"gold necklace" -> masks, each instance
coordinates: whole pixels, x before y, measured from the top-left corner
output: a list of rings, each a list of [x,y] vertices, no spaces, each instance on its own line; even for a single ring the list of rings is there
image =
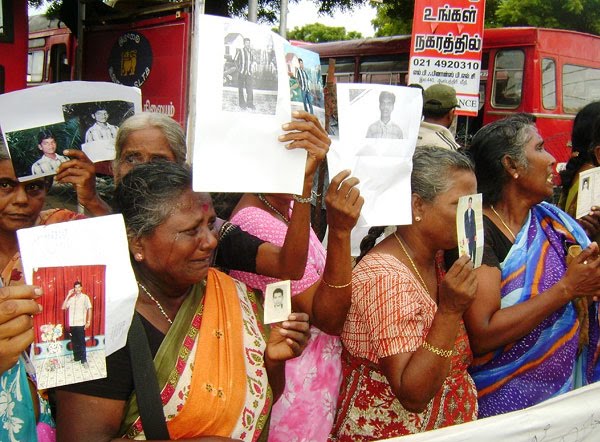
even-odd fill
[[[138,285],[145,293],[156,305],[162,314],[170,324],[173,324],[173,322],[170,318],[165,311],[162,306],[138,280],[137,283]]]
[[[416,265],[408,253],[403,243],[399,237],[397,235],[395,231],[394,230],[393,234],[405,254],[409,260],[415,272],[427,293],[430,295],[430,293],[427,286]]]
[[[499,214],[495,209],[493,205],[490,206],[491,209],[495,214],[498,218],[502,224],[508,231],[512,237],[514,242],[515,240],[516,242],[516,237],[515,235]]]
[[[268,208],[277,215],[287,224],[289,224],[290,220],[281,212],[272,205],[261,192],[257,195],[258,199]]]

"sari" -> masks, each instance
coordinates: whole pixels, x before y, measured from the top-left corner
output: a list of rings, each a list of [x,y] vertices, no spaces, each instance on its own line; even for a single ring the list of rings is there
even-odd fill
[[[462,320],[454,344],[455,353],[452,357],[449,372],[444,382],[423,411],[418,414],[405,409],[396,396],[379,365],[381,359],[398,354],[415,352],[422,346],[432,325],[438,306],[413,273],[401,262],[391,255],[379,253],[368,253],[354,268],[352,278],[352,304],[345,323],[342,338],[343,345],[342,364],[343,382],[340,391],[335,422],[329,440],[337,442],[347,442],[379,440],[422,432],[471,421],[477,419],[477,398],[474,383],[467,372],[472,356],[466,331]],[[440,282],[443,277],[443,270],[439,261],[436,270]]]
[[[214,269],[209,269],[206,287],[197,284],[182,305],[173,323],[159,348],[154,360],[163,408],[171,439],[190,438],[209,435],[252,441],[258,440],[267,424],[272,398],[264,365],[264,353],[266,346],[266,338],[260,320],[259,303],[254,294],[247,291],[245,285]],[[134,392],[126,405],[125,417],[120,432],[131,439],[145,439]]]
[[[45,392],[38,392],[38,400],[40,409],[39,420],[36,425],[34,410],[34,403],[30,393],[30,382],[35,383],[35,375],[33,367],[28,361],[27,355],[22,355],[15,366],[0,375],[0,440],[12,442],[21,441],[30,441],[49,442],[55,440],[54,424]],[[2,270],[0,276],[0,286],[11,286],[25,284],[20,253],[18,251]],[[85,216],[63,209],[55,209],[41,212],[35,225],[45,225],[83,218]]]
[[[597,359],[598,327],[597,302],[589,305],[589,344],[578,357],[579,323],[573,303],[568,303],[545,319],[527,335],[515,342],[475,359],[471,365],[470,372],[477,386],[480,417],[491,416],[525,408],[571,390],[579,383],[583,385],[594,381],[597,376],[594,372]],[[566,271],[566,257],[569,246],[579,244],[583,249],[589,245],[589,239],[575,220],[553,205],[542,203],[531,208],[527,221],[517,236],[514,244],[501,264],[501,309],[522,303],[549,289],[561,279]]]

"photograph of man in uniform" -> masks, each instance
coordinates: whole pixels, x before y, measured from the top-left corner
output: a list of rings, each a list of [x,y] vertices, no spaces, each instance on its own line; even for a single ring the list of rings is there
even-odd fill
[[[56,153],[57,147],[56,139],[53,133],[48,130],[41,130],[38,135],[38,148],[42,153],[42,157],[34,163],[31,168],[31,173],[34,175],[50,174],[55,173],[59,166],[64,162],[69,161],[68,157],[60,155]]]
[[[305,111],[314,114],[311,92],[310,91],[310,83],[308,74],[304,68],[304,62],[300,57],[298,60],[299,66],[296,72],[296,78],[300,87],[301,92]]]
[[[104,108],[100,108],[90,115],[95,122],[86,132],[85,137],[85,143],[89,143],[94,141],[107,140],[114,142],[118,128],[118,127],[108,123],[109,115],[108,111]]]
[[[62,305],[62,309],[68,311],[68,324],[71,336],[72,349],[74,361],[79,361],[82,365],[87,366],[87,362],[85,338],[85,330],[90,327],[92,316],[92,305],[88,296],[83,293],[81,282],[76,281],[72,289],[70,289]]]
[[[239,99],[238,104],[241,109],[255,109],[253,101],[253,91],[252,76],[254,68],[254,58],[251,46],[251,42],[249,38],[244,38],[243,41],[244,47],[237,50],[234,60],[238,71],[238,93]]]
[[[475,262],[476,252],[476,229],[475,212],[472,206],[472,197],[468,197],[468,206],[464,213],[464,221],[465,237],[467,241],[468,245],[468,249],[469,255],[472,261]]]
[[[379,96],[379,101],[380,119],[369,126],[366,136],[366,138],[400,139],[404,138],[402,130],[398,125],[391,121],[391,115],[394,109],[395,101],[396,97],[392,92],[382,91]]]

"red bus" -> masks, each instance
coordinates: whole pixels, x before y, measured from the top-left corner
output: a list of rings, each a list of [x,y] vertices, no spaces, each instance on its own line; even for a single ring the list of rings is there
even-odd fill
[[[578,110],[591,101],[600,100],[600,37],[572,31],[524,27],[489,29],[484,31],[480,96],[480,112],[477,118],[460,117],[459,121],[458,138],[464,144],[468,144],[470,137],[483,125],[512,113],[525,112],[534,114],[537,118],[537,125],[549,151],[555,156],[558,162],[566,162],[570,156],[570,150],[568,146],[573,119]],[[300,45],[319,54],[325,76],[330,58],[336,61],[335,76],[337,82],[349,82],[406,85],[410,51],[411,35]]]
[[[25,76],[27,60],[27,0],[0,0],[0,93],[2,93],[24,88],[26,85]]]
[[[75,79],[75,54],[77,43],[73,34],[63,23],[56,19],[50,20],[43,15],[29,16],[29,40],[27,56],[27,86],[33,86]]]

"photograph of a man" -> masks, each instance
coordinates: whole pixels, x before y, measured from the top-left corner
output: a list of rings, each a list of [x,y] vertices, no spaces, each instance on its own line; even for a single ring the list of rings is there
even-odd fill
[[[100,108],[90,115],[95,122],[86,132],[85,137],[85,143],[96,141],[105,140],[114,141],[118,128],[118,127],[108,123],[109,115],[108,111],[104,108]]]
[[[252,77],[255,65],[253,51],[252,53],[251,42],[249,38],[243,38],[243,48],[237,50],[234,60],[238,73],[238,93],[239,99],[238,104],[241,109],[255,109],[253,101],[253,88]]]
[[[582,191],[589,190],[589,181],[590,181],[589,177],[587,178],[585,178],[582,183]]]
[[[284,307],[284,293],[283,289],[279,288],[277,288],[273,291],[272,295],[273,299],[273,307],[277,309],[283,309]]]
[[[476,254],[476,243],[477,239],[476,234],[476,229],[475,212],[472,206],[473,199],[470,196],[468,199],[468,206],[464,213],[464,223],[465,237],[467,241],[468,245],[468,252],[470,257],[473,262],[475,262]]]
[[[428,87],[423,93],[423,120],[421,121],[417,140],[417,146],[434,146],[452,150],[460,149],[460,145],[456,142],[453,134],[450,130],[456,118],[455,110],[459,105],[455,89],[450,86],[443,84],[435,84]]]
[[[379,104],[380,116],[379,120],[371,124],[368,129],[366,136],[366,138],[400,139],[405,138],[401,129],[396,123],[391,121],[391,115],[394,109],[396,97],[392,92],[382,91],[379,96]]]
[[[56,171],[61,164],[69,160],[69,158],[56,153],[57,147],[56,139],[53,133],[48,130],[41,130],[38,135],[38,148],[42,153],[42,157],[31,166],[31,173],[34,175],[46,175],[56,173]]]
[[[74,361],[79,361],[82,365],[87,366],[87,360],[85,338],[85,330],[90,327],[92,316],[92,305],[88,296],[83,293],[81,282],[76,281],[73,286],[69,291],[63,303],[62,308],[68,310],[68,325],[70,330],[73,355]]]
[[[300,58],[298,59],[299,65],[296,74],[296,78],[299,84],[304,106],[305,111],[314,114],[311,92],[310,91],[310,83],[308,74],[304,68],[304,61]]]

